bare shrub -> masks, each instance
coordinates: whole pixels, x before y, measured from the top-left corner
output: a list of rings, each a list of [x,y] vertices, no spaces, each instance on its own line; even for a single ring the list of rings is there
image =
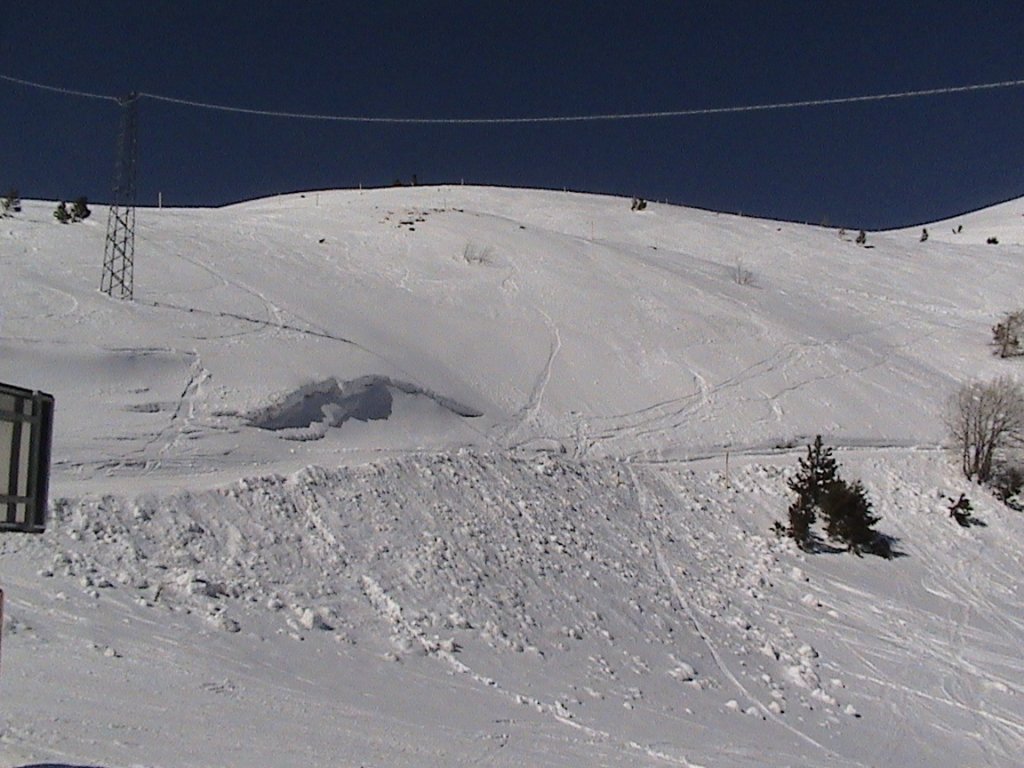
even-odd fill
[[[467,243],[464,248],[463,253],[463,259],[468,264],[488,264],[492,262],[494,254],[493,250],[490,246],[480,247],[472,243]]]
[[[1019,510],[1024,510],[1024,464],[1015,463],[1011,461],[1005,461],[998,464],[994,472],[991,484],[994,493],[999,499],[1012,508]]]
[[[1005,376],[986,382],[973,382],[965,385],[948,400],[945,416],[945,422],[956,449],[960,453],[963,473],[970,479],[986,483],[992,478],[994,457],[998,451],[1024,442],[1024,388],[1011,378]]]
[[[751,270],[747,269],[744,265],[742,259],[737,259],[736,263],[731,272],[732,279],[737,285],[746,286],[753,285],[754,281],[754,276]]]
[[[1021,344],[1022,337],[1024,337],[1024,309],[1005,314],[1000,322],[992,327],[994,353],[1003,358],[1024,354]]]

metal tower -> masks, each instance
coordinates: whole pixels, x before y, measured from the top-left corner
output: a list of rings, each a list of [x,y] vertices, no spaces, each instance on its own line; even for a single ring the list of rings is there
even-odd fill
[[[101,291],[113,297],[129,300],[133,298],[133,274],[137,157],[137,108],[138,94],[133,93],[120,99],[121,114],[112,202],[109,208]]]

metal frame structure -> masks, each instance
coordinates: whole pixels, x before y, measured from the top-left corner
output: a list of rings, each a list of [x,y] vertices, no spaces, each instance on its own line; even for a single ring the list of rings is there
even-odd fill
[[[39,533],[45,531],[48,494],[54,405],[53,395],[0,383],[0,531]]]
[[[100,290],[113,297],[129,300],[133,299],[133,266],[134,256],[136,185],[138,148],[137,141],[137,110],[138,94],[133,94],[118,100],[121,107],[121,117],[112,201],[109,209],[103,269]]]

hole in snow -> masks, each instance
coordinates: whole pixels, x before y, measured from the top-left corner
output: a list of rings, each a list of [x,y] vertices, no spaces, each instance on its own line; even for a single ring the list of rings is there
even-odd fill
[[[285,398],[281,402],[250,415],[250,423],[258,428],[280,432],[283,438],[297,440],[314,440],[324,437],[328,429],[340,427],[349,420],[364,422],[387,420],[392,416],[398,397],[421,402],[425,405],[464,418],[478,417],[482,413],[454,401],[411,384],[380,376],[367,376],[345,382],[332,378],[305,386]]]

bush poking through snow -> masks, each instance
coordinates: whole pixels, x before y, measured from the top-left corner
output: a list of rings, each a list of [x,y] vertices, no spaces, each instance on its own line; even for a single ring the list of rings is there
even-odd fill
[[[67,208],[66,202],[61,201],[57,206],[53,214],[55,219],[62,224],[68,224],[71,220],[71,215]]]
[[[6,217],[21,211],[21,201],[17,189],[12,188],[2,197],[0,197],[0,217]]]
[[[957,501],[952,504],[949,509],[950,517],[954,519],[958,525],[962,527],[981,526],[985,525],[982,521],[973,516],[973,505],[965,494],[961,493]]]
[[[1024,511],[1024,466],[1010,462],[1001,462],[994,471],[990,484],[996,496],[1006,505],[1019,511]]]
[[[54,212],[54,217],[58,222],[63,224],[80,222],[87,218],[91,215],[91,211],[88,207],[86,197],[83,196],[76,199],[72,204],[70,210],[65,201],[61,201],[57,206]]]
[[[967,478],[986,483],[992,479],[994,463],[997,452],[1014,445],[1024,444],[1024,388],[1010,377],[1004,376],[987,382],[978,381],[963,385],[947,402],[945,421],[955,448],[960,453],[962,470]]]
[[[733,280],[737,285],[746,286],[752,285],[754,281],[754,276],[751,270],[744,266],[742,259],[737,259],[736,263],[732,271],[732,276]]]
[[[1021,344],[1021,338],[1024,334],[1024,308],[1013,312],[1009,312],[1004,315],[1001,321],[992,327],[994,353],[1003,358],[1024,354]]]
[[[494,253],[493,248],[487,246],[483,248],[471,243],[467,243],[464,248],[463,253],[463,259],[468,264],[480,265],[492,263]]]
[[[91,210],[88,208],[87,199],[84,195],[75,199],[70,210],[71,222],[78,222],[83,221],[91,215]]]
[[[993,236],[987,239],[986,243],[989,244],[994,245],[998,245],[999,242],[997,237]]]

